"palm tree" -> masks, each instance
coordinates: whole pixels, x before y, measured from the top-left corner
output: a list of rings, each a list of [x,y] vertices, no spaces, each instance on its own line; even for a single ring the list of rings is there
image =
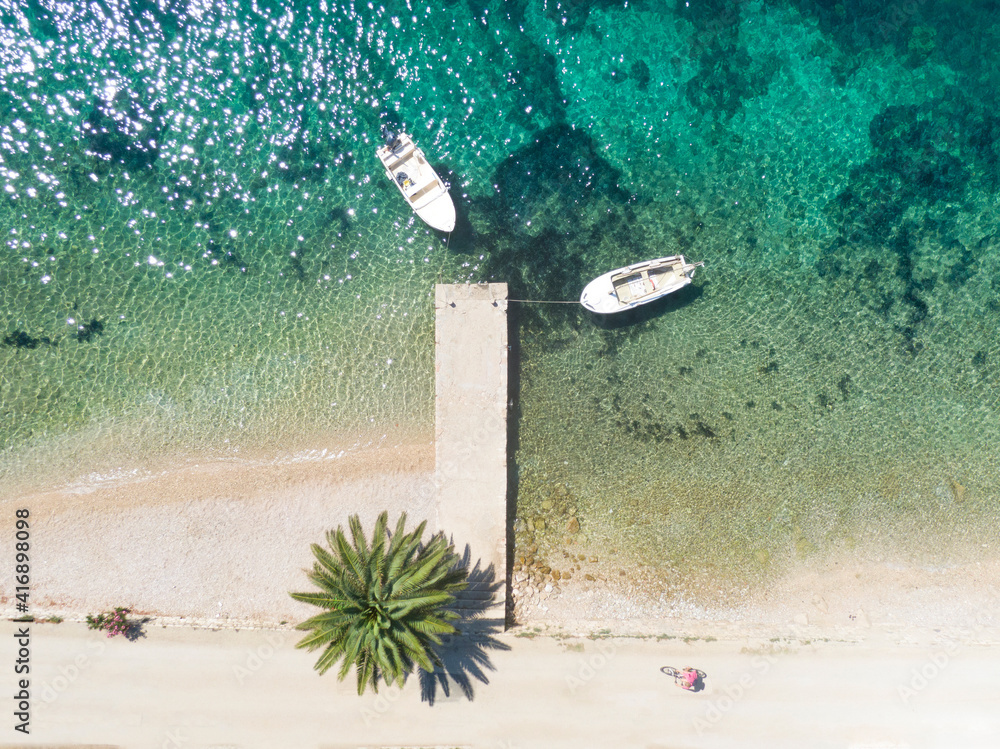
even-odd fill
[[[456,600],[453,594],[466,586],[467,569],[458,566],[459,557],[441,533],[434,534],[426,544],[420,543],[426,521],[409,533],[403,532],[407,516],[403,512],[392,535],[387,532],[387,512],[381,513],[376,522],[369,547],[357,515],[349,517],[351,544],[341,527],[326,534],[329,551],[317,544],[310,546],[317,561],[307,577],[320,588],[320,592],[289,594],[295,599],[327,610],[297,625],[298,630],[312,630],[295,647],[311,650],[326,647],[314,667],[322,674],[343,658],[338,677],[342,681],[354,664],[359,696],[369,684],[376,693],[379,680],[400,685],[416,665],[429,673],[442,664],[434,648],[442,643],[441,636],[458,631],[450,622],[459,616],[448,608]]]

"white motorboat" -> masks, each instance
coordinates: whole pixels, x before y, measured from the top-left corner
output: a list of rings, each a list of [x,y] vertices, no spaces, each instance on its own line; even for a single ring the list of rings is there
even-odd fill
[[[689,263],[682,254],[642,262],[611,271],[590,282],[582,292],[580,303],[589,310],[602,314],[618,313],[651,302],[691,284],[696,267],[704,267],[704,262]]]
[[[456,223],[456,211],[447,186],[436,173],[427,160],[424,153],[415,145],[410,137],[403,133],[396,134],[383,127],[383,136],[386,143],[377,150],[378,157],[382,163],[390,180],[395,184],[417,216],[434,229],[449,233],[453,231]]]

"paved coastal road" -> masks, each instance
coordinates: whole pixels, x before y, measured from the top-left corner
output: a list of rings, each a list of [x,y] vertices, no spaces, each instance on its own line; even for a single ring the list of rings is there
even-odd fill
[[[152,627],[139,642],[106,639],[78,624],[31,625],[31,735],[26,739],[14,731],[13,701],[4,712],[0,746],[69,745],[187,748],[483,747],[493,749],[636,747],[850,747],[858,749],[909,747],[996,747],[1000,733],[1000,648],[941,645],[929,648],[823,643],[782,648],[766,643],[524,638],[503,634],[492,643],[510,649],[472,650],[452,656],[452,665],[467,674],[474,693],[470,701],[453,682],[448,696],[437,686],[430,706],[415,679],[401,691],[357,698],[353,685],[311,671],[312,656],[293,649],[296,633],[209,631]],[[700,694],[683,693],[658,672],[663,665],[695,665],[708,673],[707,688]],[[7,621],[2,625],[5,693],[13,697],[17,626]]]

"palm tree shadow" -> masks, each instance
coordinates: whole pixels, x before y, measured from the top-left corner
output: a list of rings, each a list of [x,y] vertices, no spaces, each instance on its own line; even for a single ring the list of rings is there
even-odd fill
[[[488,672],[495,670],[489,654],[491,650],[508,651],[511,647],[494,636],[504,631],[504,614],[505,600],[496,600],[497,593],[505,590],[505,580],[498,580],[493,564],[482,570],[478,560],[467,576],[468,586],[456,596],[452,609],[460,617],[455,623],[459,633],[443,637],[442,645],[436,650],[442,664],[431,673],[419,671],[422,700],[432,705],[439,699],[449,699],[456,688],[455,699],[461,694],[470,701],[475,698],[475,682],[489,684]],[[459,566],[470,567],[471,549],[467,544]]]

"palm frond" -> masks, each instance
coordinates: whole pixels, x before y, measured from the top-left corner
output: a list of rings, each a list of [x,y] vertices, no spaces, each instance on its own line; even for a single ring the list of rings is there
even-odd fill
[[[322,592],[299,593],[295,592],[289,595],[294,599],[303,602],[329,609],[340,608],[350,600],[341,596],[331,595],[330,593]]]
[[[366,656],[359,661],[356,666],[358,695],[362,695],[366,686],[371,686],[374,692],[378,693],[378,671],[372,658]]]
[[[349,569],[351,573],[361,585],[367,586],[368,580],[361,555],[348,542],[342,530],[339,527],[334,535],[335,549],[343,562]],[[351,517],[356,519],[356,515]]]
[[[378,517],[373,532],[369,566],[373,575],[372,580],[381,582],[385,566],[385,554],[387,535],[387,531],[388,513],[383,511]]]
[[[437,591],[403,599],[394,600],[389,607],[393,619],[405,619],[422,610],[432,611],[451,604],[455,601],[455,597],[447,593]]]
[[[442,618],[434,617],[427,617],[410,623],[411,629],[416,633],[429,636],[447,635],[456,633],[457,629],[451,624]]]
[[[355,626],[346,631],[343,640],[343,644],[345,655],[345,661],[340,678],[343,679],[347,672],[350,665],[355,665],[361,661],[365,655],[365,636],[366,632],[363,626]]]
[[[436,574],[438,567],[451,551],[448,547],[440,547],[427,554],[423,554],[402,572],[401,572],[393,588],[395,594],[407,594],[424,584]]]
[[[394,581],[398,578],[401,573],[412,561],[419,549],[421,541],[420,537],[413,534],[408,534],[398,537],[398,544],[392,549],[392,553],[386,573],[387,580]]]
[[[351,515],[348,522],[351,533],[351,539],[353,547],[362,565],[366,565],[370,552],[366,538],[358,515]]]
[[[417,662],[421,669],[428,672],[433,672],[435,665],[436,657],[432,659],[431,654],[425,643],[407,628],[403,628],[398,634],[401,643],[406,649],[411,659]]]
[[[343,651],[335,646],[331,643],[324,651],[314,666],[315,670],[321,675],[325,674],[330,668],[334,666],[343,655]]]
[[[296,648],[303,649],[311,651],[325,645],[332,647],[340,647],[338,643],[342,642],[342,638],[338,636],[338,628],[313,628],[311,632],[296,643]]]
[[[317,544],[311,544],[311,550],[318,563],[317,568],[321,566],[326,573],[334,576],[338,576],[342,574],[342,568],[332,554],[321,546]]]

